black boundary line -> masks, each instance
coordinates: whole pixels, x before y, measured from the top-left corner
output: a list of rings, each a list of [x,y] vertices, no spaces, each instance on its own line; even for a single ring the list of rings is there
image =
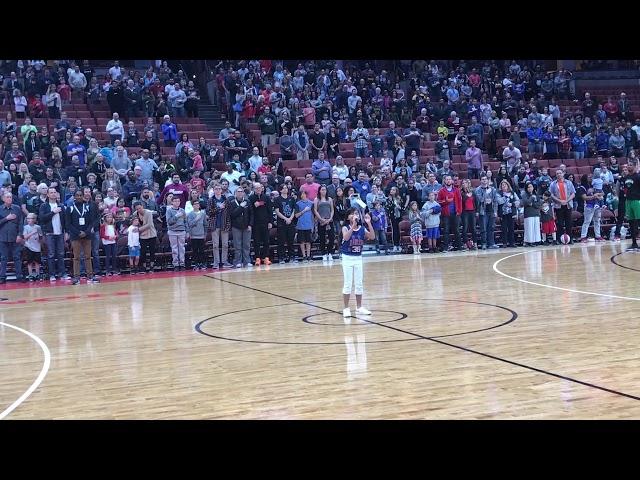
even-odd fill
[[[194,328],[197,332],[209,337],[223,340],[250,343],[285,345],[335,345],[342,344],[342,342],[286,342],[240,339],[220,336],[209,333],[202,330],[202,325],[217,318],[228,315],[267,308],[299,304],[302,302],[296,301],[291,303],[254,307],[222,313],[207,318],[197,323]],[[493,326],[475,330],[450,334],[433,336],[429,338],[443,338],[471,334],[490,330],[504,326],[513,322],[518,318],[518,313],[506,307],[486,303],[461,300],[443,299],[433,299],[418,297],[402,297],[411,300],[429,300],[471,304],[489,306],[507,311],[511,314],[511,318],[504,322]],[[409,341],[421,340],[421,338],[406,339],[371,341],[363,343],[387,343]],[[339,326],[336,324],[323,324],[305,321],[309,316],[302,319],[305,323],[309,324],[329,326]],[[377,300],[382,300],[396,297],[382,297]],[[403,318],[394,321],[398,321],[407,318],[407,315],[403,313]],[[322,300],[317,303],[327,302],[332,300]],[[382,323],[392,323],[392,321],[379,322]],[[310,304],[311,306],[321,308],[316,305]],[[204,276],[214,279],[216,278],[205,275]],[[334,310],[329,313],[336,313]],[[340,326],[345,327],[341,323]]]
[[[302,322],[312,325],[341,327],[344,328],[344,323],[322,323],[310,321],[309,319],[317,316],[324,315],[324,313],[320,313],[318,314],[308,315],[302,318]],[[407,314],[402,312],[381,310],[376,310],[377,312],[386,313],[391,313],[399,315],[401,317],[393,319],[379,322],[384,324],[397,322],[405,319],[409,316]]]
[[[361,319],[366,322],[372,324],[418,338],[454,348],[463,351],[475,354],[508,364],[551,376],[557,378],[624,397],[640,401],[640,397],[604,387],[534,367],[468,348],[449,343],[432,337],[428,337],[401,329],[387,324],[380,324],[369,320]],[[266,294],[301,304],[303,304],[341,315],[343,313],[333,310],[312,304],[308,302],[301,301],[252,287],[240,284],[209,275],[205,275],[206,277]]]
[[[621,268],[622,268],[638,272],[640,272],[640,269],[635,268],[626,266],[619,263],[615,260],[613,259],[618,256],[628,252],[621,252],[616,254],[615,254],[611,257],[610,258],[611,263]]]
[[[207,318],[197,323],[194,328],[200,334],[213,338],[230,341],[245,343],[283,345],[343,345],[344,341],[336,342],[286,342],[272,341],[254,340],[240,339],[220,336],[209,333],[202,330],[202,325],[209,321],[226,315],[230,315],[243,312],[283,306],[299,305],[303,302],[294,301],[293,302],[280,304],[248,308],[220,314]],[[383,340],[366,341],[362,343],[372,344],[375,343],[389,343],[422,340],[419,338],[409,338],[407,339]],[[336,313],[332,311],[331,313]]]

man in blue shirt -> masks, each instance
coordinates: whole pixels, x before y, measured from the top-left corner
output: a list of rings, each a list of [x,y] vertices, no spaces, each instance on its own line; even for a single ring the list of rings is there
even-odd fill
[[[318,153],[318,159],[312,163],[312,172],[315,177],[317,182],[321,184],[327,185],[331,182],[331,177],[332,167],[329,161],[324,158],[324,152],[320,151]]]
[[[164,142],[164,146],[170,147],[174,147],[176,145],[177,137],[177,129],[175,124],[171,120],[169,115],[165,115],[163,118],[162,130]]]
[[[12,185],[12,180],[11,175],[8,171],[4,169],[4,162],[0,160],[0,186]]]
[[[84,146],[80,142],[80,138],[78,135],[74,135],[73,138],[72,143],[69,143],[66,150],[67,152],[67,157],[71,158],[75,155],[77,155],[79,160],[79,166],[85,169],[86,157],[86,150]]]
[[[358,180],[353,182],[353,186],[362,199],[366,199],[367,194],[371,192],[371,185],[367,180],[367,176],[365,172],[360,172],[358,176]]]
[[[543,145],[542,138],[542,132],[541,128],[539,128],[536,120],[531,120],[531,126],[527,129],[528,149],[529,154],[542,154],[542,149]]]
[[[396,130],[394,121],[390,121],[389,124],[389,128],[385,135],[387,142],[387,147],[390,152],[393,148],[395,141],[396,137],[400,136],[399,132],[397,131]]]
[[[609,155],[609,136],[610,138],[609,132],[606,128],[602,127],[598,127],[598,133],[596,136],[596,150],[598,154],[605,157]]]
[[[467,130],[469,140],[476,140],[476,144],[479,148],[483,148],[484,144],[484,127],[477,122],[477,117],[473,116],[471,119],[471,123]]]

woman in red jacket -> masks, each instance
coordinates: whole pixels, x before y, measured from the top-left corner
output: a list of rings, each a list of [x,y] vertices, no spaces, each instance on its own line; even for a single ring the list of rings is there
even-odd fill
[[[444,177],[444,186],[438,191],[437,202],[441,205],[442,211],[442,220],[444,224],[443,235],[443,252],[449,251],[449,234],[453,232],[455,236],[455,250],[461,250],[460,221],[460,217],[462,213],[462,199],[460,190],[453,185],[453,181],[452,176],[448,175]]]

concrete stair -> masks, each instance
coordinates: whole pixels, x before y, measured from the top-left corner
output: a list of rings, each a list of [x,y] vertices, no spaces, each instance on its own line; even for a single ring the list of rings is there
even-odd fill
[[[201,100],[198,107],[199,111],[198,112],[200,120],[211,130],[217,135],[225,126],[225,120],[222,119],[220,112],[217,106],[211,104],[205,100]]]

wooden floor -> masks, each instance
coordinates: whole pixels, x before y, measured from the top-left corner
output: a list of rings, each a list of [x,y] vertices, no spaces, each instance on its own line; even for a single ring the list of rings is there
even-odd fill
[[[342,323],[340,290],[342,278],[340,263],[263,267],[259,269],[161,278],[76,286],[0,291],[0,352],[0,418],[17,419],[602,419],[640,418],[640,254],[621,253],[627,244],[591,244],[584,246],[514,249],[459,254],[381,257],[365,259],[365,304],[375,313],[369,321],[354,319],[349,326]]]

